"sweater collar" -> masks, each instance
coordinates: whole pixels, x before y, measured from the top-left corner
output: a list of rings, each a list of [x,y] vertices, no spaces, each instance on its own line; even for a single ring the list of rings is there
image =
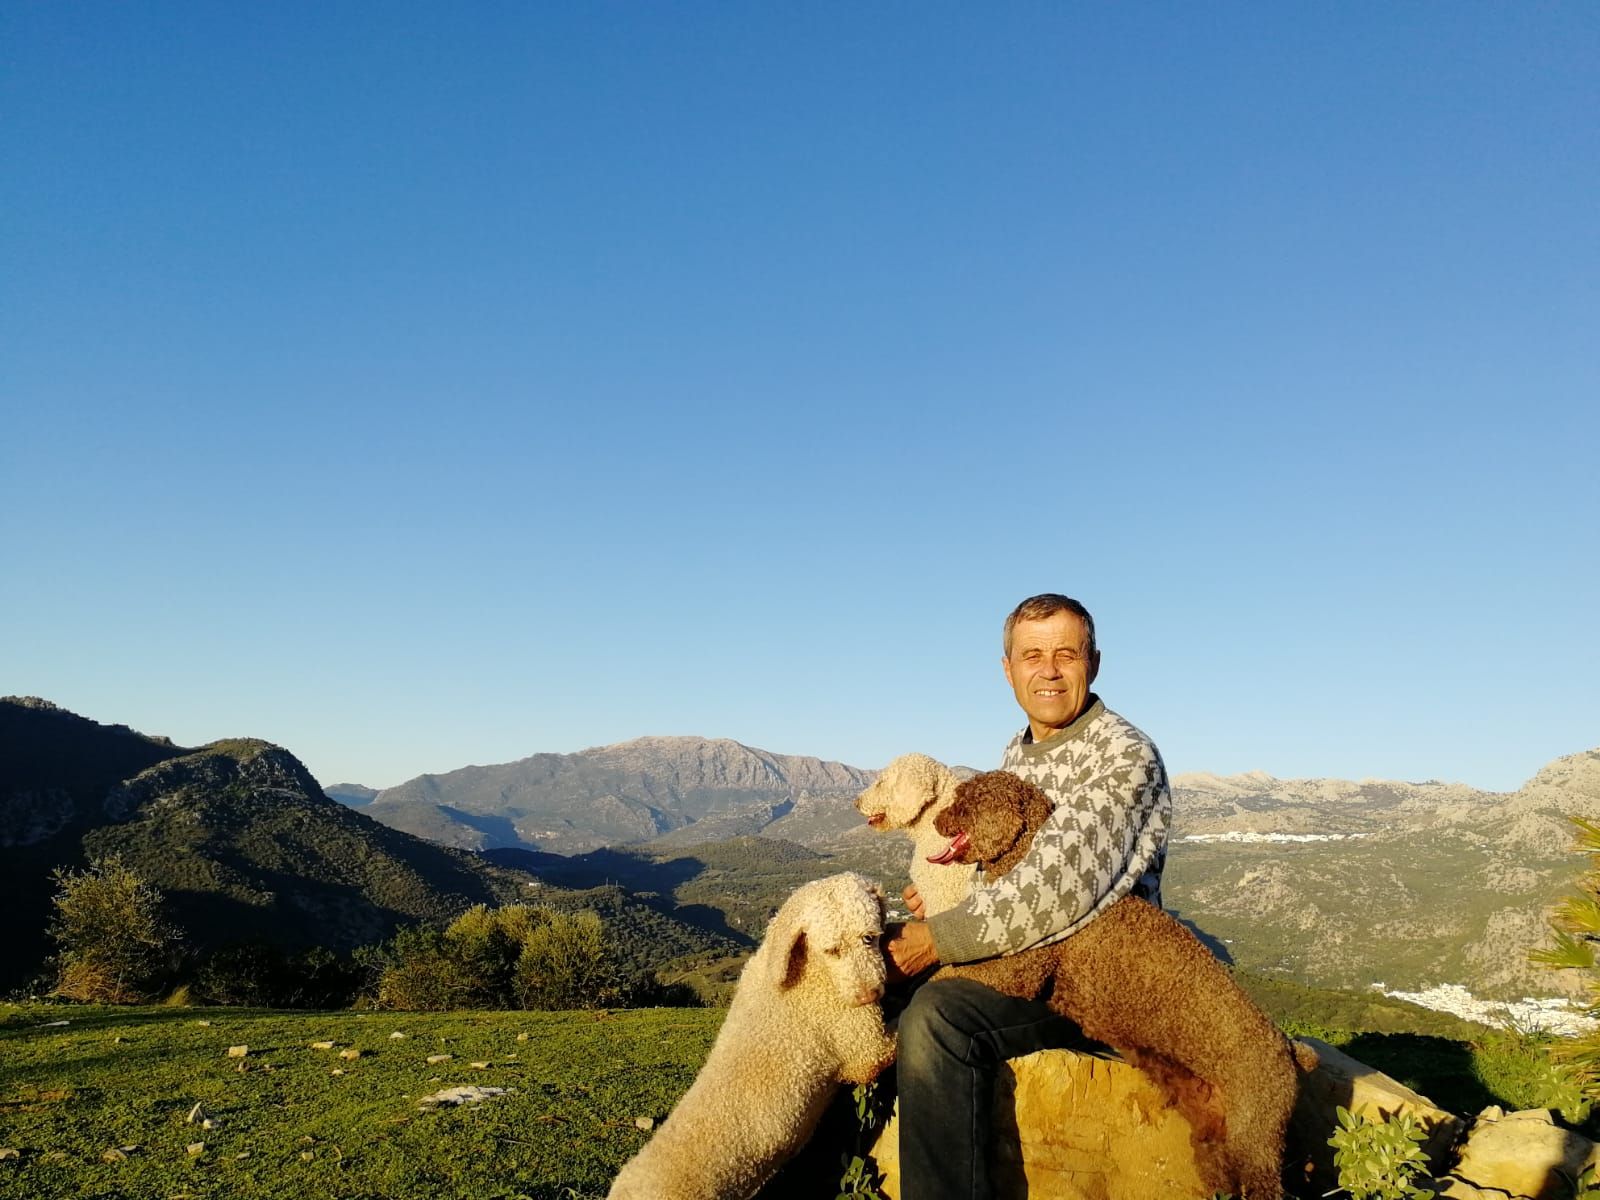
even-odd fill
[[[1103,701],[1092,691],[1089,696],[1089,703],[1081,714],[1067,726],[1044,740],[1036,743],[1033,739],[1030,726],[1024,726],[1018,740],[1021,751],[1027,755],[1047,754],[1082,736],[1090,724],[1106,710]]]

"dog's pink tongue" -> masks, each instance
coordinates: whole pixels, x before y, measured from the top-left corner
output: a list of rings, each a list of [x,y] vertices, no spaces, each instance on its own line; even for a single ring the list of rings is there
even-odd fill
[[[927,858],[928,862],[935,864],[944,865],[952,862],[967,849],[969,842],[969,836],[966,830],[956,835],[945,849],[938,854]]]

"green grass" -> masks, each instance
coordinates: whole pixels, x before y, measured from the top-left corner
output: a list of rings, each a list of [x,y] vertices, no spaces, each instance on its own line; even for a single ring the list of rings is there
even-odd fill
[[[561,1198],[603,1196],[618,1167],[644,1142],[635,1117],[663,1118],[696,1073],[722,1019],[721,1011],[664,1009],[621,1012],[409,1014],[309,1013],[228,1009],[122,1009],[0,1005],[0,1146],[20,1150],[21,1157],[0,1161],[0,1198],[292,1198]],[[516,1088],[473,1108],[419,1112],[419,1097],[460,1083]],[[185,1122],[196,1101],[220,1123],[211,1131]],[[238,1043],[251,1047],[243,1074],[225,1050]],[[136,1144],[126,1161],[104,1163],[105,1150]],[[424,1059],[439,1052],[453,1055],[450,1063],[429,1066]],[[361,1049],[362,1057],[346,1063],[337,1056],[345,1048]],[[338,1043],[332,1052],[307,1048],[320,1039]],[[204,1153],[191,1157],[186,1146],[204,1140]]]
[[[402,1014],[161,1007],[111,1008],[0,1004],[0,1146],[22,1152],[0,1162],[0,1200],[115,1200],[291,1197],[295,1200],[513,1200],[596,1200],[645,1138],[634,1118],[662,1119],[694,1078],[723,1018],[720,1009],[653,1009],[611,1012]],[[1310,991],[1267,987],[1268,1008],[1302,1010],[1298,1016],[1276,1015],[1289,1032],[1321,1037],[1457,1113],[1470,1116],[1489,1103],[1518,1108],[1542,1106],[1539,1040],[1478,1030],[1467,1039],[1428,1028],[1440,1015],[1379,1012],[1385,1031],[1349,1032],[1312,1020]],[[476,1107],[420,1112],[418,1098],[447,1087],[473,1083],[517,1089]],[[799,1191],[836,1194],[811,1162]],[[220,1124],[212,1131],[185,1122],[196,1101]],[[242,1073],[225,1050],[240,1043],[251,1047]],[[106,1150],[137,1145],[125,1161],[102,1162]],[[353,1062],[338,1058],[347,1047],[363,1051]],[[427,1056],[452,1054],[448,1064],[429,1065]],[[338,1044],[332,1051],[308,1048],[322,1039]],[[191,1157],[187,1145],[205,1141],[205,1152]]]

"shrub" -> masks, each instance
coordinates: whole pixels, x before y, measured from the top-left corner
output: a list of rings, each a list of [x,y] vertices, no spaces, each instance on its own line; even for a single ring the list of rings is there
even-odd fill
[[[1530,960],[1558,969],[1587,971],[1589,996],[1585,1010],[1592,1016],[1600,1016],[1600,970],[1597,966],[1595,947],[1600,941],[1600,824],[1577,816],[1571,818],[1578,831],[1577,846],[1588,855],[1589,867],[1578,883],[1578,894],[1570,896],[1558,907],[1554,918],[1555,946],[1529,952]],[[1575,1092],[1584,1102],[1580,1110],[1566,1096],[1562,1114],[1570,1120],[1582,1119],[1588,1107],[1600,1098],[1600,1029],[1553,1044],[1551,1060],[1555,1070],[1551,1089],[1558,1094]]]
[[[140,1003],[152,998],[169,972],[180,944],[179,932],[163,918],[161,893],[115,856],[94,858],[81,872],[57,868],[52,877],[57,889],[49,932],[58,945],[56,993],[71,1000],[107,1003]]]
[[[607,958],[600,918],[592,912],[556,913],[545,923],[531,930],[520,951],[515,970],[516,996],[520,1007],[538,1009],[592,1008],[618,1004],[622,998],[620,979]]]
[[[461,915],[443,931],[403,930],[388,944],[355,956],[375,980],[372,990],[379,1007],[437,1010],[470,1007],[564,1009],[623,1004],[630,991],[610,957],[599,917],[590,911],[571,914],[519,904],[494,910],[479,904]]]
[[[1427,1163],[1420,1146],[1427,1134],[1412,1114],[1402,1113],[1388,1120],[1375,1122],[1365,1117],[1357,1117],[1340,1105],[1336,1110],[1339,1126],[1327,1143],[1334,1147],[1339,1187],[1356,1200],[1431,1200],[1433,1193],[1417,1186],[1415,1181],[1424,1174]]]

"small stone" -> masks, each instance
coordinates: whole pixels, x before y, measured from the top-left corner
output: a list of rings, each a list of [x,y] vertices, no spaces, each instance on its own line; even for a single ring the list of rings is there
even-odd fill
[[[437,1064],[451,1061],[453,1056],[449,1054],[435,1054],[427,1057],[426,1062],[429,1064]]]
[[[333,1077],[342,1076],[346,1073],[342,1068],[333,1068],[330,1073]]]
[[[313,1042],[309,1044],[309,1048],[321,1051],[332,1050],[335,1046],[335,1042],[330,1040]]]
[[[235,1160],[242,1160],[250,1157],[251,1151],[241,1151],[235,1155]]]
[[[521,1042],[525,1042],[529,1040],[529,1034],[526,1032],[522,1032],[517,1035],[516,1041]]]
[[[209,1027],[213,1024],[210,1020],[196,1020],[196,1025],[203,1027]]]
[[[340,1058],[347,1061],[358,1059],[362,1052],[358,1049],[353,1048],[345,1050],[340,1053]]]
[[[227,1057],[234,1058],[243,1058],[247,1056],[250,1048],[246,1045],[237,1045],[228,1047],[226,1053]]]
[[[314,1160],[316,1152],[309,1150],[301,1152],[300,1157],[300,1161],[307,1162]]]
[[[391,1040],[402,1040],[408,1036],[400,1031],[394,1031],[389,1036]]]
[[[114,1044],[123,1044],[128,1040],[124,1037],[119,1035],[118,1036],[114,1036],[112,1040]]]
[[[489,1069],[492,1063],[485,1061],[480,1062],[471,1062],[469,1065],[472,1069],[485,1070]]]
[[[114,1148],[104,1151],[101,1157],[101,1161],[107,1163],[113,1163],[126,1161],[128,1157],[127,1153],[119,1149]]]
[[[189,1156],[196,1156],[202,1154],[206,1148],[206,1143],[202,1142],[188,1143],[186,1149]]]
[[[206,1118],[200,1123],[203,1130],[212,1130],[218,1128],[218,1122],[210,1118]]]
[[[645,1132],[649,1132],[654,1129],[655,1123],[654,1118],[646,1116],[638,1116],[634,1118],[634,1126],[638,1129]]]
[[[0,1147],[0,1160],[15,1159],[20,1158],[20,1151],[15,1148],[7,1147]]]

